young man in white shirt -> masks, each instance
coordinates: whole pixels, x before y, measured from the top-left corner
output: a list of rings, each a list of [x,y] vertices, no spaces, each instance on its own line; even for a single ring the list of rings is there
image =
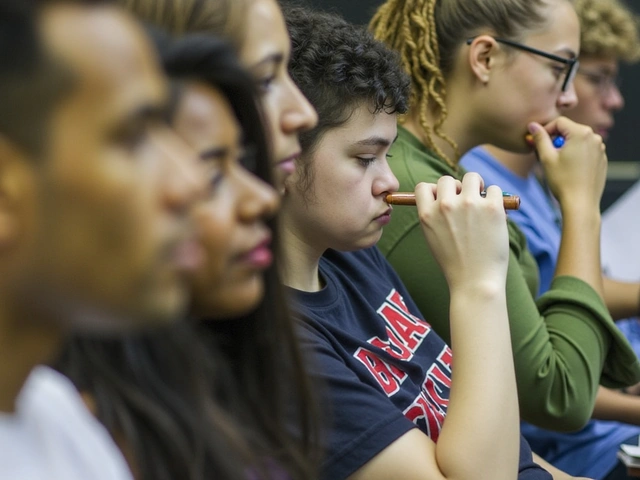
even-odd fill
[[[187,301],[183,273],[197,265],[200,255],[186,225],[189,206],[202,194],[201,173],[191,155],[162,121],[168,89],[142,29],[124,12],[106,2],[62,0],[33,3],[22,0],[5,0],[0,7],[0,49],[0,413],[0,477],[15,479],[129,479],[131,473],[105,430],[92,418],[69,381],[46,367],[35,367],[53,360],[69,330],[82,329],[100,332],[118,332],[169,322],[179,314]]]

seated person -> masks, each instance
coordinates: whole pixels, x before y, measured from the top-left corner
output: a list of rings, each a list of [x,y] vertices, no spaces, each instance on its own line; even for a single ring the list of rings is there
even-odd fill
[[[504,287],[508,257],[507,231],[501,192],[496,186],[488,190],[486,199],[481,197],[482,180],[473,173],[460,182],[446,176],[436,184],[417,184],[415,192],[423,230],[447,277],[451,290],[452,351],[422,316],[397,275],[375,246],[393,211],[384,199],[399,188],[386,157],[397,133],[396,117],[407,109],[409,83],[396,56],[363,29],[355,27],[335,16],[294,8],[284,8],[293,46],[290,68],[294,80],[318,111],[319,126],[301,135],[302,152],[295,172],[285,182],[281,223],[285,254],[284,273],[300,323],[300,334],[310,358],[312,376],[325,388],[330,420],[321,479],[451,478],[548,479],[550,475],[532,462],[531,452],[519,435],[517,402]]]

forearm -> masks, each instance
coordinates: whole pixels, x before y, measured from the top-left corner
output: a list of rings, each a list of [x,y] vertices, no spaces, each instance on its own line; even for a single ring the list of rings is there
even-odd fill
[[[451,304],[451,324],[452,346],[455,356],[451,394],[447,418],[436,447],[436,455],[438,464],[446,478],[499,478],[515,478],[519,449],[519,413],[504,289],[497,286],[492,288],[452,289]],[[460,456],[459,451],[465,452],[464,457]]]
[[[603,420],[608,420],[621,422],[636,425],[640,425],[640,396],[630,395],[618,391],[600,387],[597,395],[595,407],[593,413],[593,418]]]
[[[638,316],[640,315],[640,283],[636,282],[623,282],[614,280],[610,278],[603,277],[604,295],[604,300],[614,320]]]
[[[604,293],[600,260],[600,233],[601,219],[599,211],[595,208],[579,205],[569,205],[562,208],[563,218],[562,236],[556,268],[556,276],[568,275],[576,277],[589,284],[602,298]]]

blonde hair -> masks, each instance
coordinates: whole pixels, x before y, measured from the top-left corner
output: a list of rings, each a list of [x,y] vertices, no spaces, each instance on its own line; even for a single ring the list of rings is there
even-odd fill
[[[118,0],[118,3],[131,12],[138,18],[144,22],[161,28],[174,36],[178,36],[190,33],[207,33],[222,37],[230,43],[237,52],[241,50],[245,34],[244,25],[244,20],[249,3],[254,0]]]
[[[533,29],[541,27],[546,22],[542,9],[548,3],[544,0],[387,0],[376,12],[369,26],[375,37],[400,53],[402,64],[411,77],[412,90],[409,107],[416,113],[427,146],[454,168],[456,164],[433,142],[434,134],[451,145],[457,158],[460,154],[456,141],[442,131],[442,126],[448,114],[446,103],[446,77],[451,74],[457,52],[467,39],[489,29],[496,36],[517,40]],[[435,123],[429,126],[428,119],[429,112],[435,116]]]
[[[613,57],[631,63],[640,60],[640,41],[638,37],[639,18],[628,7],[618,0],[576,0],[575,5],[581,24],[581,55],[604,57]]]

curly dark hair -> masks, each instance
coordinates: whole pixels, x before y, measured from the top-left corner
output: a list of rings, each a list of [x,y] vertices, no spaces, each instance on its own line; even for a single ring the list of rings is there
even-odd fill
[[[283,4],[283,11],[292,42],[292,50],[289,68],[292,78],[317,111],[319,119],[316,127],[299,135],[303,155],[308,158],[324,134],[329,130],[340,126],[347,122],[355,110],[363,104],[369,104],[372,113],[406,113],[408,106],[410,82],[400,63],[399,56],[373,37],[364,27],[354,25],[335,14],[315,11],[305,7]],[[308,192],[311,186],[309,165],[304,162],[297,167],[300,174],[300,187]]]
[[[383,111],[387,113],[403,113],[407,112],[410,80],[402,68],[397,54],[378,41],[363,27],[354,25],[335,14],[315,11],[299,6],[284,6],[283,11],[292,42],[292,51],[289,69],[293,79],[318,112],[319,122],[315,128],[301,135],[302,148],[306,152],[311,150],[325,131],[342,125],[349,119],[355,108],[365,102],[370,104],[372,113]]]

